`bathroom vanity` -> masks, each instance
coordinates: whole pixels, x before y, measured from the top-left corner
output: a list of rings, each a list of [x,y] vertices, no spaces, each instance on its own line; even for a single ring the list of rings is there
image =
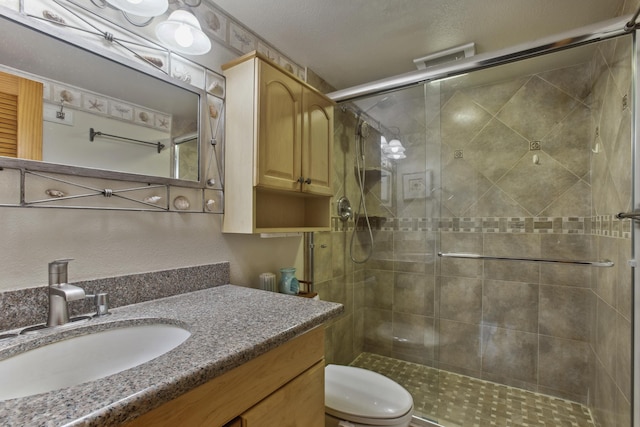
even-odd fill
[[[113,309],[112,314],[73,326],[69,330],[83,329],[88,333],[103,330],[115,322],[124,325],[155,322],[179,325],[192,334],[185,342],[167,353],[139,366],[96,380],[54,391],[0,402],[0,424],[7,426],[81,425],[86,426],[200,426],[275,426],[294,419],[297,425],[322,426],[324,422],[324,329],[322,324],[340,314],[343,309],[341,305],[230,285],[223,286]],[[23,335],[0,342],[0,361],[17,348],[27,348],[35,340],[46,342],[57,331],[45,331],[34,335]]]

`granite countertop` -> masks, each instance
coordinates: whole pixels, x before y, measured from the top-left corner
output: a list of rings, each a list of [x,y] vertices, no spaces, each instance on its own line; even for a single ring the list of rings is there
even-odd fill
[[[67,328],[63,332],[47,331],[8,339],[0,341],[0,360],[19,351],[66,336],[105,329],[118,325],[153,323],[167,323],[179,325],[189,330],[192,334],[184,343],[171,351],[147,363],[98,380],[47,393],[0,402],[0,425],[5,426],[114,426],[133,419],[166,402],[274,348],[340,314],[344,308],[339,304],[312,300],[230,285],[216,287],[138,304],[112,309],[112,314]]]

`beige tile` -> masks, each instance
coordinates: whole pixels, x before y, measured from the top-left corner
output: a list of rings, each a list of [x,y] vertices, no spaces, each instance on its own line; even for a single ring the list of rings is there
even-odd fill
[[[503,191],[496,186],[492,186],[489,190],[479,197],[479,199],[464,212],[465,215],[475,217],[522,217],[531,216],[531,214]]]
[[[596,386],[594,392],[592,407],[592,411],[599,424],[605,426],[616,426],[616,407],[617,387],[602,365],[596,362]]]
[[[486,260],[484,263],[484,275],[485,279],[489,279],[506,281],[538,283],[540,275],[541,264],[529,262],[517,262],[498,260]]]
[[[414,274],[404,273],[396,273],[395,278],[394,294],[393,298],[394,302],[393,308],[394,312],[416,314],[426,316],[434,316],[435,290],[435,280],[433,275]]]
[[[595,289],[598,296],[611,306],[615,307],[617,302],[618,273],[619,269],[614,266],[610,268],[599,268],[595,271],[597,280]],[[613,261],[617,266],[621,262],[618,257],[619,251],[617,239],[611,237],[597,236],[598,252],[598,258]],[[624,259],[622,262],[625,263]]]
[[[632,385],[632,336],[632,327],[630,322],[618,314],[616,328],[616,363],[615,380],[618,387],[622,392],[626,400],[631,401]]]
[[[534,383],[537,378],[538,350],[538,336],[536,334],[486,326],[482,327],[482,370],[487,372],[501,375],[518,380]]]
[[[483,237],[481,234],[471,233],[443,232],[441,234],[440,251],[447,253],[473,253],[482,254]],[[449,276],[482,277],[482,261],[470,259],[440,258],[440,270],[442,275]]]
[[[497,182],[506,172],[512,168],[523,155],[529,151],[529,142],[521,136],[498,120],[493,119],[464,147],[465,157],[472,164],[476,170],[492,182]]]
[[[541,141],[541,147],[544,152],[548,154],[576,175],[581,176],[585,175],[590,169],[590,164],[591,144],[594,138],[593,131],[593,127],[590,108],[581,104],[574,109],[555,126],[551,133]]]
[[[633,303],[632,268],[628,265],[626,261],[632,259],[631,254],[631,239],[618,239],[618,254],[617,273],[618,277],[617,298],[617,303],[616,307],[619,313],[627,319],[631,319]]]
[[[632,147],[631,110],[627,109],[622,115],[612,147],[607,157],[611,173],[611,177],[614,185],[620,198],[620,205],[610,207],[615,211],[625,211],[629,209],[631,203],[632,189]]]
[[[595,254],[591,246],[591,237],[586,235],[568,234],[545,234],[540,237],[541,241],[541,253],[547,258],[565,260],[589,260],[593,258]]]
[[[589,344],[585,342],[564,339],[546,336],[540,336],[538,381],[541,386],[576,396],[581,396],[586,401],[589,394],[589,384],[588,380],[592,373],[593,354]]]
[[[492,326],[529,332],[538,332],[538,285],[525,283],[489,280],[485,280],[483,294],[483,325]]]
[[[562,68],[549,71],[538,74],[539,77],[559,88],[570,95],[580,100],[583,100],[588,97],[591,91],[591,76],[590,69],[586,63],[568,67]]]
[[[435,330],[433,317],[404,313],[395,313],[393,317],[393,342],[392,349],[394,354],[405,360],[419,361],[425,363],[434,359],[434,352],[438,343],[438,337]]]
[[[498,114],[499,119],[529,140],[540,140],[570,111],[575,107],[578,101],[547,82],[537,77],[532,77],[511,99]],[[531,114],[536,111],[544,111],[544,114]]]
[[[438,354],[438,360],[442,363],[451,366],[462,368],[467,371],[474,371],[479,372],[481,368],[481,346],[480,342],[481,336],[481,329],[480,325],[476,325],[446,320],[440,320],[440,330]]]
[[[512,198],[535,216],[541,212],[557,199],[577,182],[580,178],[543,151],[536,152],[539,158],[539,164],[534,164],[531,156],[525,156],[505,175],[497,182],[498,186]]]
[[[484,243],[483,254],[488,256],[513,257],[538,257],[541,255],[540,250],[540,235],[534,234],[515,233],[509,234],[488,233],[484,235]],[[510,262],[516,268],[520,267],[519,263]]]
[[[466,211],[492,186],[491,182],[480,173],[465,159],[453,159],[456,148],[443,144],[442,155],[443,168],[441,177],[442,181],[442,206],[452,212],[456,217],[463,216]]]
[[[367,270],[365,274],[364,287],[364,293],[365,307],[370,308],[374,308],[387,310],[391,310],[393,306],[394,276],[393,272],[380,270]]]
[[[314,233],[314,241],[315,245],[314,252],[314,280],[321,281],[330,280],[334,275],[332,259],[333,259],[332,252],[332,233],[328,232],[320,232],[318,233]]]
[[[588,342],[591,335],[589,319],[592,315],[591,311],[593,295],[591,291],[583,288],[541,285],[540,289],[539,334]]]
[[[443,277],[440,279],[439,298],[439,314],[440,318],[462,322],[477,324],[481,323],[482,313],[482,280],[478,279],[459,277]]]
[[[469,89],[464,91],[464,93],[485,109],[493,114],[498,113],[510,98],[528,81],[529,77],[519,77],[514,79]],[[494,71],[486,71],[486,73]],[[478,72],[483,74],[483,71]]]
[[[386,355],[390,355],[392,347],[392,312],[389,310],[371,309],[367,309],[364,313],[364,345],[365,351],[370,351],[379,354]]]
[[[457,91],[447,102],[441,110],[441,136],[444,143],[457,147],[462,147],[474,138],[481,129],[488,123],[491,118],[490,114],[472,101],[469,97]]]
[[[598,359],[609,376],[613,377],[615,374],[616,350],[617,337],[616,336],[617,314],[609,305],[598,299],[597,306],[597,318],[596,335],[594,344],[594,348]]]
[[[589,267],[579,265],[561,264],[540,264],[540,284],[570,286],[587,288],[591,287],[593,269]]]
[[[591,216],[592,203],[591,199],[592,187],[582,179],[571,187],[560,197],[555,200],[541,212],[540,216],[555,217],[587,217]]]
[[[414,414],[435,421],[444,427],[495,426],[575,426],[588,427],[594,425],[587,407],[570,401],[547,396],[470,377],[369,353],[360,354],[352,365],[380,373],[399,383],[412,394],[414,402]]]

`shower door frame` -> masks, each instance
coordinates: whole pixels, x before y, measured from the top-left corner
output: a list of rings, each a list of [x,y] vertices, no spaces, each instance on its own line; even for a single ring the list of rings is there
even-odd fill
[[[637,39],[638,31],[635,24],[635,16],[630,15],[605,21],[494,52],[487,53],[456,61],[451,64],[436,65],[425,70],[416,71],[329,93],[328,97],[337,102],[353,101],[375,95],[379,95],[396,90],[503,64],[517,61],[613,38],[627,34],[633,34],[632,69],[633,116],[632,127],[632,207],[635,212],[640,212],[640,149],[638,145],[640,140],[640,104],[640,84],[638,84],[638,72],[640,72],[640,44]],[[635,270],[640,263],[640,220],[633,220],[631,241],[632,249],[632,259],[626,261],[631,269],[631,278],[633,307],[632,314],[632,385],[631,414],[633,426],[640,427],[640,359],[640,292],[635,291],[640,288],[640,274]]]
[[[640,221],[632,220],[632,259],[628,261],[632,272],[632,290],[633,308],[632,313],[633,317],[632,322],[633,349],[632,368],[632,426],[640,426],[640,380],[638,376],[640,372],[640,292],[636,292],[640,287],[640,275],[637,270],[640,253]],[[640,208],[640,169],[640,146],[640,129],[638,125],[640,118],[640,84],[638,84],[638,73],[640,69],[640,43],[638,43],[638,31],[636,30],[633,35],[632,83],[633,93],[632,106],[633,110],[632,131],[632,184],[633,204],[632,209],[637,212]]]

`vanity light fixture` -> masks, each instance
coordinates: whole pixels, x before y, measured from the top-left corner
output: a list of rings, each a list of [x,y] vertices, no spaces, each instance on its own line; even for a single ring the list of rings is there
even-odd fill
[[[170,14],[169,18],[165,21],[158,23],[155,30],[158,38],[165,46],[174,51],[189,55],[201,55],[207,53],[211,47],[211,43],[208,37],[204,34],[198,21],[194,14],[186,10],[176,10]]]
[[[117,8],[126,13],[143,17],[155,17],[164,14],[168,8],[168,0],[106,0],[107,3]]]
[[[405,149],[402,145],[402,143],[397,139],[391,139],[393,140],[389,141],[388,145],[385,151],[386,154],[393,154],[404,153]]]
[[[381,145],[380,145],[382,153],[387,159],[397,160],[406,158],[406,155],[404,153],[406,150],[402,144],[399,140],[395,138],[388,142],[384,136],[381,136]]]

